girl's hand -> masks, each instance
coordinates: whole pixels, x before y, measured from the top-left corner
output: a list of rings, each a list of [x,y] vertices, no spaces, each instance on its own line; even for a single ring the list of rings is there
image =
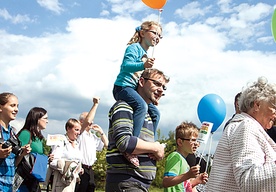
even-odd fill
[[[48,155],[48,163],[52,162],[54,158],[54,153],[53,155],[52,153]]]
[[[202,173],[198,176],[199,180],[199,184],[206,184],[208,180],[208,175],[205,171],[204,173]]]
[[[146,62],[144,64],[144,68],[152,68],[153,67],[155,58],[147,58]]]
[[[148,154],[148,157],[153,160],[157,160],[157,159],[154,154]]]
[[[22,147],[23,152],[22,150],[22,155],[25,156],[25,155],[30,153],[32,149],[30,146],[30,144],[28,144]]]
[[[12,150],[12,146],[11,146],[7,148],[2,148],[2,144],[0,144],[0,158],[5,158],[9,156]]]

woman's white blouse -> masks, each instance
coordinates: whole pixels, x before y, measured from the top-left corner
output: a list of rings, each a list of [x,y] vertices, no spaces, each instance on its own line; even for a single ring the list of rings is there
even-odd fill
[[[214,192],[230,192],[242,191],[249,192],[276,192],[276,144],[269,136],[261,125],[253,118],[245,113],[240,114],[236,114],[224,131],[222,136],[218,144],[216,151],[214,155],[214,159],[210,174],[209,180],[207,184],[207,191]]]
[[[57,160],[60,159],[64,159],[68,161],[72,161],[81,162],[82,158],[82,155],[80,150],[79,149],[79,145],[77,141],[75,141],[75,146],[73,147],[71,143],[67,140],[66,140],[63,145],[60,145],[52,146],[52,153],[54,156],[54,158],[51,164],[52,167],[56,167],[57,165]]]

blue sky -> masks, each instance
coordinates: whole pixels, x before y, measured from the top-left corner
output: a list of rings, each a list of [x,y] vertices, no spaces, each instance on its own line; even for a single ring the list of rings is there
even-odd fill
[[[245,1],[223,0],[216,1],[210,0],[203,1],[189,0],[168,0],[159,16],[159,10],[152,9],[139,0],[77,0],[39,0],[35,1],[19,0],[0,0],[0,92],[8,91],[14,93],[18,96],[20,105],[18,117],[11,123],[20,130],[28,110],[35,106],[41,106],[48,110],[49,124],[43,135],[58,133],[64,133],[64,125],[67,119],[71,117],[77,118],[82,111],[88,111],[91,107],[93,95],[101,97],[101,101],[96,115],[95,122],[102,126],[106,133],[108,128],[108,110],[114,102],[112,91],[114,81],[118,72],[127,42],[133,34],[136,27],[146,20],[153,20],[158,21],[158,15],[163,29],[163,38],[159,45],[148,53],[156,58],[155,67],[164,71],[171,79],[166,92],[166,96],[161,99],[159,107],[162,114],[160,124],[161,134],[166,136],[169,131],[173,131],[180,122],[187,120],[195,123],[200,127],[200,122],[197,116],[197,106],[200,99],[206,94],[214,93],[220,96],[226,102],[227,114],[222,125],[234,114],[233,100],[235,95],[249,82],[255,81],[259,76],[265,76],[271,82],[276,82],[276,77],[274,72],[276,57],[276,46],[271,33],[271,18],[276,5],[272,0],[257,1],[249,0]],[[221,127],[213,135],[212,150],[213,152],[222,133]]]

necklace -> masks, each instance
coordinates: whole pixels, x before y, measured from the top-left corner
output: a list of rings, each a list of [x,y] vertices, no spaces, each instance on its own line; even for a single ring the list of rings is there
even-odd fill
[[[68,136],[67,134],[65,135],[66,137],[70,144],[71,143],[74,147],[74,141],[76,140],[71,140]]]

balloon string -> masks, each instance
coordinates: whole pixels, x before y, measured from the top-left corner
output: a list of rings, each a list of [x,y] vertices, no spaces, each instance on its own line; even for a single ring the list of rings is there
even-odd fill
[[[152,58],[154,58],[154,52],[156,44],[156,40],[158,35],[156,31],[155,41],[152,52]],[[159,9],[158,22],[157,23],[159,26],[161,14],[163,10],[164,9]]]
[[[159,9],[158,22],[159,25],[160,21],[161,14],[163,10],[164,9]]]
[[[210,142],[208,155],[207,162],[205,170],[206,173],[209,165],[209,163],[211,154],[210,153],[212,145],[212,139],[213,133],[211,133]]]
[[[207,143],[206,145],[205,143],[203,151],[200,156],[200,160],[199,160],[198,164],[199,166],[203,157],[204,152],[205,152],[206,147]]]

